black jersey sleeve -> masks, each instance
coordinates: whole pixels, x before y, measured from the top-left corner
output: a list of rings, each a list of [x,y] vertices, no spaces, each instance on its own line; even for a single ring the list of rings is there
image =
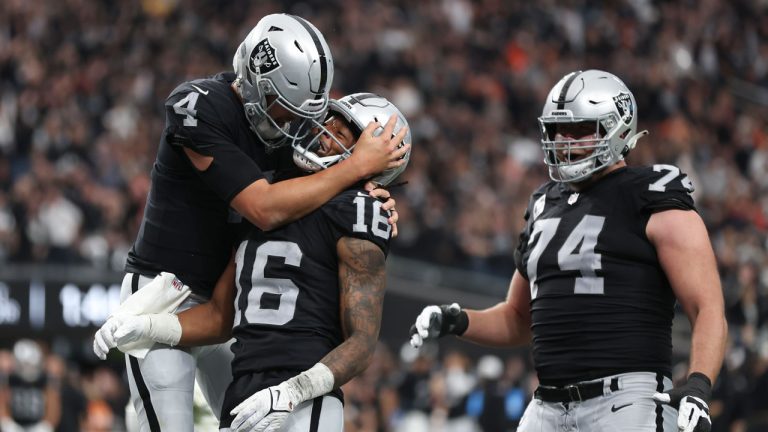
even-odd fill
[[[173,146],[185,147],[202,155],[213,157],[213,163],[204,171],[197,171],[203,181],[222,199],[229,202],[245,187],[263,177],[261,169],[240,147],[244,141],[239,135],[241,132],[234,122],[239,118],[235,109],[242,109],[229,97],[216,89],[203,87],[204,83],[197,80],[197,84],[185,83],[178,87],[165,102],[166,118],[165,140]]]
[[[690,178],[675,165],[658,164],[652,166],[644,167],[637,170],[637,174],[634,178],[632,187],[637,191],[631,195],[636,201],[637,208],[642,212],[651,213],[674,209],[689,210],[696,210],[691,194],[694,188]]]
[[[344,237],[352,237],[370,241],[376,244],[387,256],[389,247],[389,242],[391,235],[391,227],[387,221],[389,216],[388,212],[381,209],[381,202],[369,196],[367,192],[357,189],[344,191],[320,208],[330,222],[332,234],[337,239]]]
[[[524,214],[525,225],[519,236],[517,246],[513,254],[516,269],[528,280],[527,270],[523,264],[523,256],[527,248],[532,231],[534,222],[537,216],[541,213],[546,202],[546,195],[550,184],[546,183],[537,189],[530,197],[528,205]]]

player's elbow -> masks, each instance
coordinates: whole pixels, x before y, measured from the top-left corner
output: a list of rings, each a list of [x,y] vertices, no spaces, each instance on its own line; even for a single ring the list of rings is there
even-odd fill
[[[374,337],[367,337],[361,338],[361,342],[357,344],[359,348],[358,353],[358,360],[356,363],[355,361],[356,367],[355,375],[361,373],[367,369],[371,363],[376,349],[378,339],[375,335]]]
[[[264,231],[270,231],[280,226],[282,219],[277,213],[277,212],[263,206],[256,206],[244,216],[258,228]]]
[[[283,213],[277,206],[276,202],[272,197],[274,194],[266,180],[261,179],[248,186],[235,196],[232,200],[230,204],[238,213],[261,230],[267,231],[272,230],[280,226],[285,222],[286,218]]]
[[[214,308],[214,312],[211,315],[212,328],[214,329],[212,336],[214,340],[213,343],[221,343],[227,341],[231,338],[234,319],[233,314],[229,314],[224,311]]]

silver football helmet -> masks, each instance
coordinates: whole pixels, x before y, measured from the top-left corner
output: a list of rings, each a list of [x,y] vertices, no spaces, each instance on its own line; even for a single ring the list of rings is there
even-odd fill
[[[34,382],[43,374],[44,362],[43,353],[40,347],[35,341],[28,339],[20,339],[13,345],[13,354],[15,362],[15,371],[21,378],[28,382]]]
[[[319,133],[310,139],[302,142],[294,141],[294,161],[297,166],[307,171],[314,172],[324,169],[350,156],[357,139],[370,122],[378,121],[382,126],[373,132],[375,137],[383,132],[383,126],[393,114],[397,114],[397,120],[393,132],[394,136],[404,127],[408,127],[407,120],[397,107],[385,98],[371,93],[356,93],[344,97],[338,100],[330,100],[327,118],[319,128]],[[351,126],[354,136],[352,146],[344,145],[335,134],[326,127],[331,122],[339,118],[344,120]],[[388,185],[405,169],[410,157],[410,149],[403,157],[407,162],[396,168],[388,169],[370,180],[382,186]],[[343,153],[323,157],[318,154],[323,144],[320,138],[324,135],[331,138]],[[413,141],[409,129],[399,146],[409,144]]]
[[[313,119],[323,118],[328,105],[330,88],[334,72],[332,55],[323,35],[312,24],[300,17],[286,14],[272,14],[261,19],[240,45],[233,58],[233,65],[236,76],[235,86],[243,101],[246,116],[253,131],[268,148],[274,148],[305,138]],[[276,104],[293,114],[294,121],[277,121],[267,113]]]
[[[637,106],[633,94],[623,82],[613,74],[598,70],[588,70],[569,73],[558,82],[549,93],[539,121],[542,136],[541,143],[545,155],[544,162],[549,168],[550,179],[558,182],[575,183],[586,180],[597,172],[620,161],[636,144],[637,140],[647,133],[647,131],[637,132]],[[560,131],[579,126],[583,132],[575,136],[564,136]]]

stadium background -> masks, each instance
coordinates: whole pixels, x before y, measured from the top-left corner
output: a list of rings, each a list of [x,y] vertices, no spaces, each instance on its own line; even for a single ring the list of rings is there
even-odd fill
[[[400,236],[394,241],[381,345],[371,369],[347,386],[347,431],[431,431],[512,430],[536,382],[526,350],[488,350],[450,340],[417,353],[402,348],[411,321],[425,303],[455,301],[478,308],[501,300],[513,268],[511,257],[529,192],[547,178],[539,150],[536,119],[549,88],[568,70],[604,68],[623,78],[638,99],[640,126],[652,132],[629,157],[630,164],[676,163],[693,178],[698,209],[706,221],[719,262],[730,329],[726,360],[711,403],[715,431],[768,431],[768,255],[766,249],[768,214],[768,4],[765,0],[671,1],[624,0],[597,5],[587,1],[426,0],[422,1],[180,1],[3,0],[0,9],[0,377],[13,370],[12,346],[21,338],[34,338],[46,352],[47,373],[63,378],[59,431],[123,430],[127,390],[120,354],[99,363],[91,352],[91,336],[117,302],[121,268],[140,221],[158,139],[163,126],[162,101],[177,83],[230,68],[234,48],[261,16],[282,10],[308,18],[325,34],[335,58],[334,96],[369,90],[391,98],[410,119],[415,145],[404,188],[394,190],[400,214]],[[685,374],[688,322],[680,315],[675,324],[676,379]]]

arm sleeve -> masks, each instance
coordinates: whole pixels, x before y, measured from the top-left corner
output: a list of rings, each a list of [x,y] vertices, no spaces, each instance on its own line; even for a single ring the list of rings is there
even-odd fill
[[[202,155],[213,157],[213,163],[204,171],[196,171],[205,184],[211,188],[219,197],[228,202],[247,186],[263,177],[261,170],[252,158],[247,155],[239,145],[249,145],[251,140],[239,136],[236,125],[226,123],[220,114],[228,115],[231,110],[231,101],[219,97],[214,93],[203,95],[193,90],[185,91],[181,90],[171,95],[166,102],[166,123],[165,138],[171,146],[185,147]]]
[[[527,248],[530,235],[531,221],[530,222],[531,208],[535,201],[532,195],[524,215],[525,225],[518,238],[518,243],[513,253],[513,256],[516,268],[524,277],[528,278],[527,270],[524,264],[524,255]]]
[[[672,209],[689,210],[696,210],[691,194],[694,188],[688,176],[677,167],[672,165],[654,165],[643,170],[642,175],[636,179],[634,187],[638,190],[638,194],[632,194],[636,200],[636,206],[642,212],[649,214]]]
[[[369,196],[367,192],[357,191],[345,191],[327,203],[320,209],[330,222],[332,234],[337,241],[342,237],[352,237],[370,241],[379,247],[386,256],[388,253],[391,234],[391,227],[387,221],[389,213],[381,209],[381,202]]]

